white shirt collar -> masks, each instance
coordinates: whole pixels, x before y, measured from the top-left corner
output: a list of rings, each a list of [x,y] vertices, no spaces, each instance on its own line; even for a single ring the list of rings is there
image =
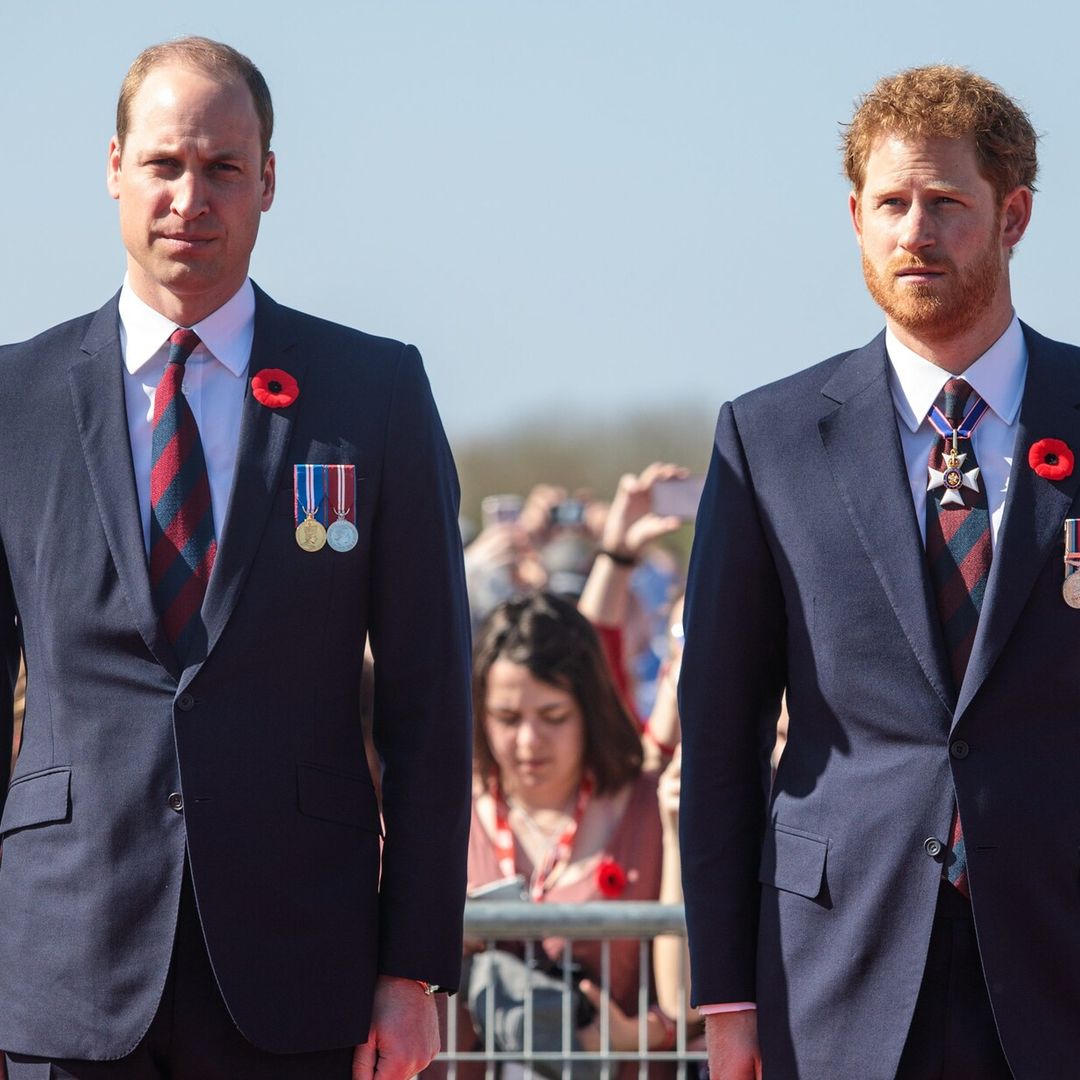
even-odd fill
[[[1009,326],[993,345],[968,368],[962,376],[989,405],[995,414],[1009,427],[1013,424],[1020,408],[1026,376],[1027,360],[1026,342],[1015,312]],[[890,365],[890,383],[894,404],[900,417],[912,432],[917,431],[944,385],[951,375],[901,343],[891,330],[887,328],[885,343]]]
[[[250,279],[246,279],[240,289],[224,304],[204,319],[192,326],[206,350],[236,377],[242,376],[248,365],[254,333],[255,296]],[[123,332],[125,368],[133,376],[157,354],[177,326],[138,297],[125,276],[119,299],[119,315]]]

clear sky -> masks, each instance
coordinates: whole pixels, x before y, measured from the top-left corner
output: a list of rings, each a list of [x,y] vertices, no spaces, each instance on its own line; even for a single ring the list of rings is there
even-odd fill
[[[605,415],[658,402],[721,401],[872,337],[882,320],[863,290],[837,151],[839,129],[857,95],[883,73],[935,60],[965,64],[998,81],[1028,109],[1043,140],[1034,221],[1013,262],[1014,300],[1022,317],[1050,336],[1078,339],[1076,250],[1080,241],[1080,64],[1076,60],[1080,7],[1047,1],[913,4],[581,0],[188,1],[175,5],[119,0],[103,3],[0,0],[0,126],[4,144],[1,177],[0,340],[17,340],[101,304],[119,286],[125,261],[103,175],[118,85],[133,55],[151,42],[190,32],[221,38],[250,54],[269,80],[277,109],[278,196],[264,221],[252,268],[254,279],[285,304],[420,345],[452,440],[504,427],[523,417],[570,410]]]

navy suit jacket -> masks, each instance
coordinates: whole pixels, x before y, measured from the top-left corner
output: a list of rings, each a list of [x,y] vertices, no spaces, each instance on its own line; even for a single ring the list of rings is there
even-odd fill
[[[208,640],[197,656],[177,658],[164,635],[152,602],[128,437],[115,297],[99,311],[0,352],[0,746],[9,744],[13,671],[20,644],[26,653],[28,691],[23,742],[0,822],[0,1048],[52,1057],[115,1058],[133,1049],[152,1019],[168,971],[186,849],[209,955],[231,1017],[250,1042],[273,1052],[297,1052],[359,1044],[367,1037],[374,983],[378,971],[454,986],[459,976],[470,787],[469,627],[457,519],[459,486],[417,350],[285,309],[258,290],[250,371],[282,367],[300,383],[296,403],[276,411],[245,395],[233,492],[203,608]],[[359,542],[351,552],[304,552],[294,542],[293,463],[354,464]],[[376,657],[375,738],[383,763],[384,842],[358,716],[365,635]],[[169,807],[173,791],[183,793],[182,814]]]
[[[986,977],[1005,1052],[1018,1080],[1075,1077],[1080,1053],[1080,616],[1062,601],[1064,518],[1080,515],[1080,468],[1058,483],[1041,478],[1027,465],[1028,447],[1042,437],[1056,437],[1080,451],[1080,349],[1047,340],[1025,326],[1029,365],[1005,508],[976,639],[962,687],[954,689],[909,488],[889,385],[885,337],[723,406],[699,518],[689,580],[681,696],[684,743],[681,826],[695,1003],[757,1001],[766,1077],[891,1079],[895,1073],[921,983],[942,868],[929,838],[947,839],[955,797],[963,820],[973,907]],[[781,694],[786,688],[790,733],[770,797],[767,765]]]

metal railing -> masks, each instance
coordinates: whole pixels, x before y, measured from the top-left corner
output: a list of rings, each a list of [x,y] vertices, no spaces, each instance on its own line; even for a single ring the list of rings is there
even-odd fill
[[[483,1044],[475,1049],[463,1050],[453,1001],[448,1010],[445,1048],[436,1060],[445,1064],[449,1080],[457,1080],[459,1063],[483,1062],[486,1080],[507,1076],[542,1077],[536,1066],[544,1064],[546,1074],[569,1080],[580,1074],[577,1063],[589,1063],[591,1075],[599,1074],[600,1080],[611,1080],[624,1062],[638,1062],[637,1076],[647,1080],[650,1064],[673,1063],[679,1080],[697,1075],[697,1063],[707,1059],[704,1050],[688,1050],[686,1019],[687,964],[684,950],[680,950],[678,1005],[675,1018],[676,1036],[674,1049],[649,1051],[647,1033],[653,937],[668,935],[685,938],[683,906],[638,901],[565,904],[478,900],[466,903],[464,924],[466,940],[483,940],[486,949],[495,948],[497,942],[524,942],[524,962],[531,967],[537,959],[537,943],[547,938],[564,938],[561,965],[564,990],[562,997],[561,1048],[538,1050],[533,1044],[533,1005],[531,988],[524,1003],[523,1048],[507,1051],[495,1046],[494,995],[487,994]],[[639,975],[637,1012],[638,1046],[633,1050],[612,1050],[608,1006],[610,1000],[611,940],[638,939]],[[602,950],[599,977],[601,1003],[598,1015],[600,1050],[572,1050],[571,981],[573,942],[598,941]],[[514,1062],[510,1069],[499,1067]]]

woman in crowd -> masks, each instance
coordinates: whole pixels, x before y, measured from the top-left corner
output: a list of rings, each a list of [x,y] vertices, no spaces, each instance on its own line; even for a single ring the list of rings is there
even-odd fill
[[[470,892],[499,881],[521,880],[523,890],[534,902],[579,902],[608,899],[657,899],[662,865],[662,830],[656,791],[657,775],[643,772],[640,732],[615,688],[594,630],[572,603],[549,594],[537,593],[499,605],[485,624],[477,641],[474,669],[475,746],[475,792],[468,867]],[[610,946],[610,1036],[613,1050],[635,1050],[638,1046],[639,947],[636,941],[613,941]],[[581,991],[596,1005],[600,1004],[601,944],[595,941],[573,943],[572,956],[582,978]],[[654,1006],[646,1018],[648,1049],[670,1048],[674,1043],[674,1024]],[[599,1023],[595,1018],[576,1032],[582,1048],[599,1049]],[[541,947],[553,964],[563,962],[563,939],[547,939]],[[468,1046],[471,1028],[459,1024],[459,1046]],[[636,1074],[636,1065],[628,1062],[627,1075]]]

